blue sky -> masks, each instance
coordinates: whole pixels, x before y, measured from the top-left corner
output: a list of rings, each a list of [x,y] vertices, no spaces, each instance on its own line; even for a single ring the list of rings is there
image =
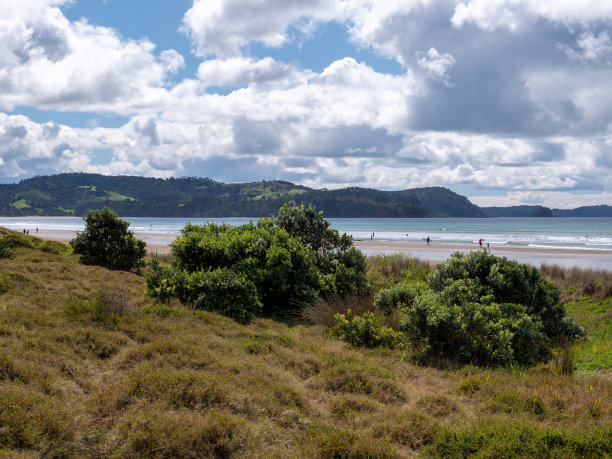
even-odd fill
[[[542,204],[558,208],[612,202],[612,10],[611,3],[592,0],[573,2],[546,0],[376,0],[258,0],[4,0],[0,34],[0,182],[9,183],[35,175],[72,171],[164,177],[201,175],[228,182],[282,179],[318,188],[357,186],[388,189],[443,185],[483,205]]]

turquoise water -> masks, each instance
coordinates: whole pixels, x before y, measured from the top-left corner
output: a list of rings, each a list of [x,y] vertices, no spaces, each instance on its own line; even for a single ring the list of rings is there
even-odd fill
[[[423,219],[352,219],[329,219],[333,228],[351,235],[356,239],[369,240],[373,233],[375,241],[391,241],[422,242],[429,236],[434,244],[476,244],[481,238],[492,247],[513,247],[556,248],[590,250],[612,250],[612,218],[550,218],[444,219],[427,218]],[[202,224],[208,221],[218,223],[224,222],[233,225],[241,225],[249,222],[251,218],[223,218],[199,219],[177,218],[126,218],[131,224],[130,229],[138,233],[159,234],[177,234],[186,223]],[[74,231],[84,230],[83,219],[76,217],[0,217],[0,226],[18,230],[26,229],[35,235],[35,229]]]

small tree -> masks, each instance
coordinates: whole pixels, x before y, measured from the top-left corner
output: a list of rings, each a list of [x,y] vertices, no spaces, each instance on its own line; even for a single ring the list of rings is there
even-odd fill
[[[321,274],[323,285],[320,293],[325,296],[334,294],[345,295],[364,294],[370,292],[370,286],[366,276],[367,267],[364,255],[353,247],[352,237],[331,228],[329,222],[323,218],[323,212],[318,210],[310,203],[307,208],[303,204],[299,206],[292,201],[283,205],[273,219],[275,225],[287,231],[291,236],[299,238],[305,246],[315,252],[317,266]]]
[[[120,219],[117,214],[105,206],[101,211],[97,210],[92,210],[82,218],[86,221],[85,231],[69,242],[75,253],[81,255],[80,262],[87,265],[97,265],[113,270],[121,270],[128,271],[134,269],[138,269],[144,265],[143,259],[146,253],[145,249],[146,243],[135,238],[133,232],[128,231],[129,223]]]

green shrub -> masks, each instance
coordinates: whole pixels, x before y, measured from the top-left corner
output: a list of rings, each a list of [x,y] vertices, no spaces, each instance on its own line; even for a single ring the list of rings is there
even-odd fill
[[[447,262],[443,263],[428,276],[428,286],[421,284],[408,285],[402,284],[379,291],[375,298],[374,306],[385,315],[390,315],[394,309],[399,309],[409,317],[401,323],[400,329],[413,344],[415,359],[422,361],[443,359],[482,365],[507,365],[515,363],[528,366],[551,358],[553,338],[560,336],[583,337],[584,331],[574,323],[566,319],[564,306],[559,302],[560,292],[533,268],[491,255],[487,252],[474,252],[468,255],[455,253]]]
[[[354,316],[349,308],[346,314],[339,314],[335,315],[336,325],[332,332],[345,342],[357,347],[361,346],[370,348],[379,347],[386,347],[390,349],[397,349],[403,347],[403,334],[381,324],[372,313],[365,313],[361,316]]]
[[[101,211],[91,209],[88,214],[82,218],[86,221],[85,231],[69,242],[75,253],[81,254],[80,260],[82,264],[102,266],[109,269],[129,271],[133,269],[138,269],[145,264],[142,260],[146,253],[145,248],[145,242],[136,239],[133,234],[127,230],[129,223],[122,220],[112,211],[105,206]]]
[[[352,247],[352,239],[329,228],[329,223],[311,206],[306,208],[284,205],[275,220],[267,219],[241,226],[208,224],[200,226],[188,224],[182,229],[181,236],[172,243],[172,258],[170,266],[161,266],[156,256],[151,263],[151,274],[147,275],[147,293],[164,301],[171,297],[192,303],[203,297],[198,306],[228,315],[242,322],[248,321],[258,314],[268,317],[285,317],[303,304],[310,303],[319,296],[362,294],[369,292],[370,288],[366,275],[366,263],[364,255]]]
[[[526,314],[524,306],[513,304],[500,304],[492,302],[490,297],[484,297],[478,300],[474,283],[470,281],[458,280],[447,286],[440,292],[426,291],[415,297],[413,305],[405,310],[410,318],[403,322],[400,328],[412,342],[416,350],[415,357],[420,360],[427,360],[441,358],[482,365],[505,365],[515,361],[522,364],[530,364],[550,358],[551,342],[541,331],[541,323]]]
[[[387,289],[382,289],[375,295],[374,302],[375,308],[387,316],[391,315],[394,309],[404,310],[413,306],[415,298],[423,292],[423,286],[420,284],[413,284],[411,285],[402,283]]]
[[[307,208],[303,205],[298,206],[292,201],[283,205],[273,219],[275,225],[287,231],[290,235],[299,239],[304,245],[315,253],[317,266],[323,278],[322,295],[352,295],[369,293],[370,286],[366,276],[367,263],[364,255],[352,246],[352,237],[332,229],[329,222],[323,218],[323,212],[318,212],[311,203]]]
[[[226,269],[219,268],[209,271],[192,273],[187,276],[187,297],[179,298],[183,301],[195,302],[196,307],[209,311],[216,312],[232,318],[241,323],[247,323],[259,315],[263,305],[259,299],[255,285],[242,274]]]
[[[492,295],[496,303],[511,303],[524,305],[526,309],[526,314],[542,322],[544,332],[549,338],[554,339],[563,336],[571,338],[584,336],[584,331],[572,321],[565,318],[565,309],[560,300],[560,292],[558,288],[542,277],[537,269],[503,258],[496,257],[485,251],[472,252],[467,255],[459,252],[453,254],[448,261],[439,265],[428,277],[428,284],[435,292],[441,292],[454,281],[472,279],[474,293],[479,297]]]
[[[201,280],[199,272],[206,272],[221,269],[235,272],[242,284],[247,285],[246,281],[255,286],[257,296],[263,305],[262,312],[268,316],[285,313],[287,309],[294,308],[298,303],[312,301],[320,290],[320,277],[316,267],[313,252],[308,249],[297,239],[292,237],[285,231],[272,225],[271,220],[263,220],[255,224],[251,223],[241,226],[218,225],[210,224],[199,226],[188,224],[182,231],[182,235],[172,243],[172,252],[174,257],[172,269],[161,274],[162,280],[171,277],[170,293],[183,301],[195,301],[198,296],[194,289]],[[159,287],[169,288],[166,282],[158,281]]]

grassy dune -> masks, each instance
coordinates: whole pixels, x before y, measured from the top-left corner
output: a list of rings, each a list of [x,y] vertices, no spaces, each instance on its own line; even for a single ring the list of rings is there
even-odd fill
[[[43,241],[0,229],[6,238],[19,245],[11,259],[0,259],[0,455],[14,457],[62,456],[69,457],[325,457],[498,456],[604,456],[612,454],[612,382],[609,359],[610,325],[610,300],[576,300],[569,310],[596,335],[587,350],[575,349],[579,370],[565,375],[556,362],[529,369],[432,368],[412,365],[402,351],[355,349],[328,336],[325,327],[312,325],[289,326],[260,318],[246,327],[216,314],[192,311],[178,304],[162,305],[144,296],[144,279],[136,275],[80,265],[64,244]],[[371,261],[371,274],[383,286],[391,276],[420,279],[428,267],[401,258]]]

